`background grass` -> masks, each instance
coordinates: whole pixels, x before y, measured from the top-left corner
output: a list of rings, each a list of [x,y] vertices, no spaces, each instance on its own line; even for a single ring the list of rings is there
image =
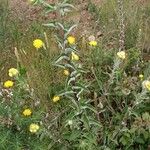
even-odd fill
[[[112,143],[111,139],[119,126],[120,120],[121,120],[126,109],[126,105],[124,108],[124,101],[132,105],[134,97],[134,93],[126,97],[122,94],[122,90],[131,89],[136,89],[140,84],[136,82],[140,73],[144,73],[145,79],[150,79],[150,65],[149,61],[150,55],[150,6],[148,2],[142,4],[135,0],[128,0],[124,1],[125,29],[125,48],[128,54],[128,58],[129,62],[125,62],[121,67],[127,72],[122,76],[118,74],[120,83],[117,85],[111,85],[109,89],[107,84],[109,79],[108,74],[113,70],[114,57],[119,48],[118,40],[119,31],[118,29],[119,25],[117,4],[115,0],[105,0],[98,6],[90,0],[87,3],[87,12],[91,15],[94,22],[93,27],[91,31],[91,35],[95,34],[96,39],[98,42],[98,47],[93,49],[89,48],[87,35],[83,35],[81,30],[77,29],[77,42],[78,47],[81,51],[81,63],[86,70],[88,70],[85,76],[86,81],[91,83],[90,90],[86,98],[88,97],[92,99],[92,105],[99,111],[101,111],[101,104],[103,104],[106,111],[101,115],[98,118],[104,126],[108,125],[110,129],[104,128],[105,129],[101,136],[103,137],[106,143],[109,142],[113,149],[117,148]],[[11,150],[21,149],[24,143],[31,149],[46,149],[50,142],[56,149],[59,149],[61,144],[64,142],[64,149],[71,148],[66,141],[62,140],[63,132],[66,128],[61,128],[60,130],[62,134],[60,136],[58,127],[60,127],[61,123],[52,122],[52,126],[50,123],[57,118],[64,121],[69,112],[65,113],[68,102],[64,100],[66,102],[56,105],[52,104],[51,99],[56,93],[62,91],[65,83],[65,78],[63,75],[63,71],[53,66],[54,61],[60,52],[54,37],[55,30],[51,30],[42,26],[42,23],[48,22],[50,20],[42,20],[44,13],[39,14],[38,20],[35,20],[27,22],[18,16],[16,17],[12,12],[9,5],[9,1],[1,0],[0,3],[0,56],[0,82],[4,82],[8,77],[7,70],[12,67],[19,67],[21,73],[26,79],[29,86],[34,92],[31,99],[41,102],[41,107],[37,108],[37,111],[44,119],[46,128],[50,125],[52,134],[54,133],[54,139],[50,141],[48,139],[47,131],[43,132],[40,142],[34,135],[28,137],[28,134],[22,133],[23,136],[17,136],[19,135],[18,131],[14,131],[17,127],[13,127],[9,130],[5,127],[1,126],[0,144],[2,149],[13,149]],[[37,38],[42,39],[46,45],[47,49],[41,50],[36,50],[33,48],[32,41]],[[136,111],[138,115],[149,110],[149,104],[146,100],[145,104],[140,107],[142,109]],[[123,133],[120,133],[119,137],[125,137],[130,144],[130,138]],[[106,99],[107,96],[102,94],[105,90],[110,92],[109,98]],[[143,150],[147,145],[141,144],[140,149]],[[77,5],[78,5],[78,1],[68,1]],[[110,108],[115,110],[115,114],[111,113]],[[77,9],[73,16],[79,13]],[[3,115],[3,106],[0,111]],[[139,91],[142,89],[138,88],[134,91]],[[45,117],[47,113],[49,118],[45,119]],[[60,143],[54,140],[60,139]],[[73,24],[72,19],[71,22],[66,23]],[[144,130],[141,124],[139,126]],[[100,142],[104,140],[100,138]],[[45,139],[45,143],[41,142]],[[132,124],[136,119],[130,123]],[[42,113],[45,111],[44,116]]]

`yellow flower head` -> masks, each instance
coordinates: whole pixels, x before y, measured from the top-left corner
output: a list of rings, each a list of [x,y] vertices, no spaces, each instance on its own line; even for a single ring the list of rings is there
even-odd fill
[[[63,73],[64,73],[65,76],[69,76],[70,73],[66,68]]]
[[[150,81],[146,80],[144,81],[143,81],[142,85],[144,86],[142,87],[150,91]]]
[[[139,77],[142,81],[144,77],[144,75],[142,74],[140,74]]]
[[[37,124],[32,123],[31,125],[30,123],[29,130],[31,133],[36,133],[39,129],[39,125]]]
[[[26,109],[23,111],[23,115],[26,116],[30,116],[32,113],[31,109]]]
[[[14,84],[14,82],[10,80],[8,80],[4,82],[4,86],[5,88],[9,88],[13,86]]]
[[[60,100],[60,96],[54,96],[53,98],[53,102],[56,102]]]
[[[14,68],[10,68],[8,72],[10,77],[14,77],[18,75],[19,71],[18,70]]]
[[[79,60],[79,56],[73,52],[71,54],[71,58],[74,62],[74,60],[77,61]]]
[[[91,46],[95,46],[93,47],[97,46],[97,41],[93,41],[95,40],[89,42],[90,47]]]
[[[126,57],[126,55],[125,51],[121,51],[117,53],[117,56],[121,59],[125,59]]]
[[[38,39],[37,39],[33,41],[33,46],[38,49],[42,47],[43,47],[44,44],[42,40]]]
[[[75,37],[71,36],[70,35],[67,39],[68,43],[72,45],[73,44],[75,44]]]

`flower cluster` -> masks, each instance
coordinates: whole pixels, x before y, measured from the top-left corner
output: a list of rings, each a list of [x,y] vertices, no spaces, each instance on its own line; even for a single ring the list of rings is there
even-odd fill
[[[92,40],[92,41],[89,42],[90,47],[91,46],[95,46],[93,47],[97,46],[97,41]]]
[[[33,46],[37,49],[39,49],[43,47],[44,45],[43,41],[39,39],[35,39],[33,42]]]
[[[4,82],[3,87],[8,89],[13,87],[16,79],[17,80],[19,81],[18,78],[14,78],[13,80],[8,80]],[[14,68],[10,68],[8,71],[8,73],[9,77],[13,78],[14,77],[18,77],[19,73],[18,69]],[[39,129],[39,125],[32,123],[29,128],[29,131],[33,133],[36,133]],[[27,108],[23,110],[22,115],[26,117],[28,117],[32,115],[32,110],[29,108]],[[37,47],[38,48],[39,48],[41,43],[39,41],[39,44],[37,40],[35,43]]]
[[[8,71],[9,78],[10,77],[17,77],[19,73],[19,71],[15,68],[10,68]],[[12,80],[8,80],[4,82],[4,88],[9,88],[13,87],[14,83]]]
[[[60,100],[60,96],[55,96],[54,95],[53,100],[54,103],[59,101]]]
[[[11,77],[17,77],[19,73],[19,71],[15,68],[10,68],[8,71],[8,75]],[[4,88],[9,88],[13,87],[14,83],[12,80],[8,80],[4,82]]]
[[[143,80],[142,86],[143,84],[143,88],[149,91],[150,91],[150,81],[146,80],[144,82]]]
[[[29,130],[31,133],[36,133],[39,129],[40,128],[38,124],[32,123],[31,125],[30,123]]]
[[[79,60],[79,56],[73,52],[72,51],[71,56],[72,61],[78,61]]]
[[[122,59],[123,61],[126,57],[126,55],[125,51],[121,51],[117,53],[118,58]]]
[[[70,35],[67,39],[68,43],[72,45],[73,44],[75,44],[75,37],[71,36]]]
[[[4,82],[4,88],[9,88],[13,87],[14,83],[13,81],[9,80],[8,80]]]
[[[16,77],[19,73],[19,71],[18,70],[14,68],[10,68],[8,72],[9,72],[9,76],[12,77]]]
[[[23,111],[23,115],[26,116],[30,116],[32,113],[31,109],[26,109]]]

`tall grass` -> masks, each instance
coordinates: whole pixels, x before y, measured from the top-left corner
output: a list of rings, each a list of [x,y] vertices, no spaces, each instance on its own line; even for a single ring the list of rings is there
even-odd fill
[[[0,67],[1,71],[0,78],[0,82],[10,79],[15,82],[14,87],[7,89],[3,89],[3,83],[0,87],[0,114],[0,129],[1,133],[0,138],[0,149],[8,149],[17,150],[15,149],[52,150],[90,150],[94,149],[99,150],[131,150],[135,149],[145,150],[149,144],[149,123],[150,117],[149,112],[149,87],[144,85],[145,82],[150,80],[149,56],[149,21],[150,9],[149,5],[145,6],[134,0],[123,1],[123,9],[119,13],[118,3],[114,0],[107,0],[102,2],[100,6],[96,6],[92,0],[89,0],[88,10],[93,16],[96,22],[93,26],[96,31],[102,34],[97,36],[95,40],[99,43],[95,46],[90,46],[87,37],[81,37],[80,33],[76,36],[76,42],[72,45],[68,43],[67,36],[75,34],[68,31],[68,27],[77,22],[66,22],[65,17],[61,17],[62,7],[58,7],[55,20],[35,20],[26,24],[26,20],[20,21],[19,17],[14,19],[7,1],[0,2],[0,52],[2,53],[0,61]],[[120,13],[123,14],[123,22],[125,26],[123,30],[125,36],[122,40],[123,46],[120,50],[125,53],[125,58],[121,58],[117,55],[120,47],[119,43],[120,25]],[[8,77],[8,69],[12,67],[17,67],[19,71],[19,75],[15,78]],[[29,123],[36,123],[40,126],[40,130],[35,134],[29,132]],[[38,39],[42,39],[44,46],[40,49],[33,47],[33,40]],[[32,115],[27,117],[23,116],[22,111],[28,107],[33,111]],[[72,60],[72,52],[78,53],[79,60]],[[64,68],[69,70],[69,76],[63,76]],[[56,94],[61,99],[54,103],[53,98]],[[50,22],[47,26],[53,26],[54,28],[47,28],[42,25]],[[63,4],[66,9],[71,6],[67,4],[65,0]],[[48,10],[52,9],[51,5],[44,5]],[[144,78],[138,78],[141,73]],[[42,1],[36,1],[42,5]],[[72,3],[75,1],[67,1]]]
[[[132,0],[134,1],[126,0],[128,1],[123,1],[124,7],[124,13],[123,11],[125,18],[125,48],[128,49],[136,46],[137,41],[138,37],[139,29],[143,30],[142,31],[142,36],[141,41],[140,41],[142,45],[142,49],[149,47],[147,41],[149,38],[149,31],[144,32],[149,28],[148,20],[149,16],[149,5],[146,4],[150,2],[144,3],[143,1],[143,4],[139,2],[141,1]],[[103,1],[100,6],[97,6],[92,3],[92,0],[89,4],[89,11],[95,16],[95,20],[99,23],[97,27],[104,35],[104,37],[102,38],[104,45],[111,45],[111,47],[117,47],[118,45],[117,39],[119,32],[118,28],[119,26],[118,14],[117,1],[111,0],[106,0],[108,1]]]

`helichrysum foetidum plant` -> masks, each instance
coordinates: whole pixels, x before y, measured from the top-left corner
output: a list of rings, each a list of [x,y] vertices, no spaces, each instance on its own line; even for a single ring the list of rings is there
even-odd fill
[[[124,31],[120,36],[120,45],[119,52],[115,52],[115,56],[111,58],[105,55],[109,55],[106,51],[99,48],[99,43],[94,38],[87,42],[92,51],[91,56],[95,53],[93,65],[88,71],[91,73],[90,81],[86,76],[87,71],[83,68],[85,57],[80,55],[80,50],[78,47],[78,37],[71,32],[77,25],[70,26],[65,24],[62,17],[74,7],[65,0],[54,5],[49,4],[43,0],[33,0],[32,3],[41,5],[46,8],[46,13],[55,12],[59,14],[59,20],[44,24],[46,26],[54,29],[55,39],[60,50],[59,56],[53,61],[53,65],[59,68],[61,76],[65,79],[64,87],[61,90],[56,88],[53,92],[50,87],[50,93],[47,97],[51,105],[53,107],[43,111],[42,106],[36,107],[40,115],[35,117],[36,111],[34,110],[33,93],[30,95],[29,88],[27,94],[22,85],[26,83],[19,78],[20,74],[18,70],[14,68],[10,69],[8,74],[11,79],[3,83],[4,91],[11,91],[9,97],[13,96],[12,107],[8,107],[12,115],[9,116],[12,120],[13,127],[22,135],[29,138],[29,143],[35,140],[33,137],[39,140],[39,143],[41,138],[43,144],[48,137],[48,145],[45,149],[62,149],[101,150],[109,150],[124,149],[129,150],[135,147],[142,149],[140,143],[147,143],[149,137],[148,132],[149,128],[148,124],[150,119],[148,111],[143,113],[143,107],[149,101],[150,84],[149,80],[142,70],[136,77],[129,76],[127,72],[126,63],[129,59],[129,52],[124,49]],[[33,47],[39,51],[45,49],[45,44],[41,39],[37,38],[32,43]],[[120,20],[121,30],[124,30],[124,20]],[[50,114],[54,115],[51,120]],[[32,143],[30,146],[39,144]],[[123,16],[121,11],[119,17]],[[107,63],[105,58],[109,58]],[[52,84],[51,86],[58,86]],[[92,69],[92,73],[89,70]]]
[[[9,80],[8,80],[4,82],[4,87],[7,88],[13,87],[14,83],[13,81]]]
[[[29,137],[31,141],[33,133],[34,134],[38,134],[40,127],[39,120],[41,120],[37,116],[34,110],[35,107],[33,106],[34,104],[33,100],[31,100],[31,92],[28,85],[27,84],[26,80],[19,71],[18,69],[14,68],[10,68],[8,71],[9,78],[13,79],[12,80],[8,80],[3,83],[2,87],[0,87],[0,99],[1,105],[0,109],[1,111],[1,117],[0,117],[3,121],[0,124],[1,124],[0,129],[5,131],[11,138],[12,139],[7,138],[3,141],[3,145],[4,146],[0,145],[0,149],[7,146],[9,148],[11,147],[15,149],[18,148],[26,148],[30,145],[31,148],[33,148],[35,144],[28,144],[28,139]],[[14,143],[14,144],[7,145],[7,141]],[[15,140],[14,142],[14,132],[15,134],[15,138],[17,138],[16,142]],[[27,140],[25,142],[23,138]],[[19,142],[19,147],[18,145]]]
[[[89,42],[90,47],[91,46],[95,46],[93,47],[97,46],[97,41],[93,40]]]
[[[35,39],[33,42],[33,46],[37,49],[42,48],[44,45],[43,41],[40,39]]]
[[[32,110],[28,108],[29,109],[26,109],[21,113],[25,116],[30,116],[32,114]]]
[[[52,22],[44,25],[48,27],[56,29],[58,31],[55,35],[58,46],[60,48],[61,52],[57,59],[54,61],[54,65],[60,68],[62,74],[66,80],[64,90],[63,88],[61,92],[56,90],[53,97],[51,97],[51,101],[54,105],[54,106],[64,110],[65,113],[61,114],[62,118],[60,121],[61,126],[59,130],[54,133],[50,141],[57,143],[59,148],[60,143],[64,143],[64,141],[69,141],[69,145],[62,145],[65,147],[69,147],[73,149],[76,148],[86,148],[90,149],[95,147],[95,143],[97,139],[97,134],[96,132],[100,126],[95,119],[95,114],[96,112],[93,106],[90,104],[91,100],[85,97],[88,90],[89,83],[86,83],[82,75],[87,72],[82,68],[82,64],[80,62],[81,58],[77,47],[77,43],[78,39],[70,32],[77,26],[73,25],[70,27],[57,21],[58,22]],[[59,15],[62,16],[72,8],[74,7],[66,2],[68,1],[61,2],[63,3],[56,4],[55,8],[49,4],[47,4],[43,1],[36,2],[39,4],[44,5],[44,7],[48,8],[49,12],[53,11],[58,9]],[[61,136],[55,142],[53,137],[58,131]],[[90,46],[95,47],[97,46],[97,41],[91,41],[89,44]],[[59,117],[56,116],[55,122],[59,125]],[[59,107],[64,104],[67,107]],[[59,35],[59,31],[64,34]],[[77,141],[78,145],[75,145]],[[65,135],[69,135],[68,137]],[[49,129],[50,131],[50,126]]]
[[[19,71],[15,68],[10,68],[8,72],[8,75],[11,77],[16,77],[19,73]]]
[[[31,125],[30,123],[29,130],[31,133],[36,133],[39,129],[40,128],[38,124],[32,123]]]

